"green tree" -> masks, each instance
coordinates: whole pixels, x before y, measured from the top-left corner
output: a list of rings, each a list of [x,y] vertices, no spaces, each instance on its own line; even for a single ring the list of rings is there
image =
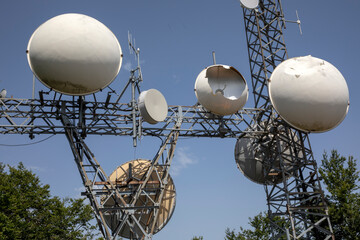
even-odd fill
[[[336,150],[332,150],[330,156],[324,153],[321,167],[318,169],[326,188],[329,193],[326,197],[329,208],[329,213],[336,240],[337,239],[350,240],[360,240],[360,199],[359,186],[360,174],[356,166],[356,161],[351,155],[347,158],[340,156]],[[226,240],[265,239],[269,239],[271,235],[270,221],[265,214],[261,213],[253,218],[249,218],[249,223],[252,229],[244,229],[240,226],[240,232],[236,233],[235,230],[226,229]]]
[[[35,174],[27,170],[21,162],[17,168],[9,166],[9,170],[5,172],[5,165],[0,162],[0,239],[85,239],[94,237],[93,231],[96,227],[92,223],[93,215],[91,207],[84,203],[84,199],[66,199],[62,200],[57,197],[52,197],[50,194],[49,185],[42,185],[39,179]]]
[[[242,227],[240,227],[240,232],[236,233],[235,230],[230,230],[228,227],[225,232],[226,235],[225,240],[268,240],[272,233],[271,231],[272,231],[270,224],[271,224],[269,218],[268,218],[266,213],[259,213],[259,214],[253,217],[254,218],[249,218],[249,222],[248,222],[252,229],[245,229]],[[282,226],[286,226],[286,221],[282,219],[279,217],[275,217],[275,221]],[[281,232],[276,232],[273,234],[277,235]],[[282,239],[286,239],[284,238],[279,238]]]
[[[329,194],[326,197],[328,202],[330,218],[336,239],[360,239],[360,201],[359,184],[360,176],[356,166],[356,161],[351,155],[347,158],[339,154],[336,150],[332,150],[330,156],[324,153],[321,167],[319,170]]]
[[[194,240],[203,240],[203,237],[202,236],[196,237],[198,236],[195,236],[191,239]]]

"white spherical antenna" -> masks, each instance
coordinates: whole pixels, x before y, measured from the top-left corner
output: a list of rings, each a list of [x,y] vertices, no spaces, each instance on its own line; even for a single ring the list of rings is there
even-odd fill
[[[109,177],[111,182],[116,182],[117,185],[123,185],[121,189],[126,192],[130,190],[129,186],[132,184],[136,184],[137,179],[143,179],[147,172],[151,164],[151,160],[137,159],[138,160],[133,160],[123,164],[114,171]],[[160,231],[169,221],[174,211],[176,203],[176,190],[172,179],[169,174],[167,186],[165,186],[163,198],[159,207],[160,211],[155,223],[154,234]],[[145,188],[152,189],[160,188],[160,182],[157,180],[163,176],[164,172],[161,167],[157,167],[157,171],[153,171],[151,175],[148,183]],[[154,222],[154,219],[150,212],[144,211],[140,218],[140,215],[135,213],[135,217],[139,220],[140,224],[145,230],[147,226],[152,226]],[[105,220],[109,227],[113,230],[118,226],[120,216],[114,216],[107,214],[109,215],[105,215]],[[148,207],[155,207],[153,202],[149,201],[146,196],[140,196],[139,200],[134,204],[138,207],[142,207],[146,205]],[[126,223],[122,231],[119,232],[119,236],[126,238],[131,238],[130,226]],[[102,204],[106,207],[114,207],[114,198],[104,198]],[[130,204],[132,198],[127,195],[123,195],[124,200]],[[140,236],[142,235],[141,229],[137,229]],[[150,197],[155,201],[156,194]],[[128,179],[130,175],[132,179]]]
[[[254,9],[258,7],[259,3],[259,0],[240,0],[241,5],[246,8],[250,9]]]
[[[168,112],[168,106],[165,98],[161,93],[161,92],[155,89],[149,89],[149,90],[141,92],[138,99],[138,104],[141,115],[145,121],[151,124],[155,124],[159,122],[164,121],[167,116]]]
[[[247,84],[243,76],[233,67],[225,65],[212,65],[201,71],[196,80],[195,85],[195,94],[200,104],[209,111],[217,115],[230,115],[242,109],[246,102],[248,97],[248,89]]]
[[[349,91],[345,80],[341,73],[331,64],[324,60],[310,56],[300,57],[288,59],[277,66],[270,78],[268,89],[271,102],[275,109],[286,122],[298,129],[307,132],[324,132],[333,129],[342,122],[348,112],[349,102]]]
[[[28,44],[27,51],[28,62],[32,71],[44,85],[61,93],[72,95],[85,95],[97,92],[110,84],[116,77],[120,69],[122,61],[122,53],[120,45],[114,34],[103,24],[97,20],[88,16],[81,14],[70,13],[57,16],[47,21],[38,27],[31,37]]]

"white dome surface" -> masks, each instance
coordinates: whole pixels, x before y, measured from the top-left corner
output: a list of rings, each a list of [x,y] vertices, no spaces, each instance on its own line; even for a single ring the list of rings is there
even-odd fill
[[[28,62],[32,71],[43,84],[52,89],[61,93],[72,95],[85,95],[97,92],[110,84],[116,77],[120,69],[122,61],[122,53],[120,45],[114,34],[103,24],[94,18],[81,14],[70,13],[57,16],[47,21],[37,28],[31,37],[28,44],[27,51]]]
[[[345,79],[335,66],[324,60],[309,56],[288,59],[277,66],[271,76],[268,88],[271,101],[275,109],[284,120],[297,129],[307,132],[324,132],[332,129],[342,122],[348,112],[349,102],[349,91]]]

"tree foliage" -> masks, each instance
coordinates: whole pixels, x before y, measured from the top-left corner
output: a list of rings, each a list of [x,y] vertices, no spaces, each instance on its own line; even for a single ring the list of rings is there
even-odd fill
[[[351,156],[347,158],[340,156],[336,150],[332,150],[330,156],[324,153],[321,166],[319,170],[328,193],[326,197],[329,208],[329,213],[335,236],[335,239],[352,240],[360,240],[360,199],[359,186],[360,174],[357,168],[355,159]],[[240,226],[240,232],[236,233],[235,230],[226,229],[226,235],[225,240],[241,240],[270,239],[272,233],[269,220],[265,214],[261,213],[253,218],[249,218],[249,223],[252,229],[245,229]],[[276,219],[277,223],[283,224],[280,219]]]
[[[230,230],[228,227],[225,232],[226,235],[225,240],[268,240],[272,234],[272,230],[270,221],[266,213],[259,213],[259,214],[253,217],[254,218],[249,218],[249,222],[248,222],[251,227],[251,229],[245,229],[242,227],[240,227],[240,232],[236,233],[235,230]],[[286,221],[285,220],[280,218],[281,217],[275,217],[274,221],[276,221],[278,225],[279,224],[285,227],[286,223]],[[280,233],[281,232],[277,232],[277,231],[273,233],[276,235]],[[284,238],[279,238],[282,239],[286,239]]]
[[[360,176],[356,166],[356,161],[351,155],[347,158],[340,156],[336,150],[332,150],[330,156],[324,153],[321,167],[319,170],[327,189],[329,193],[326,197],[327,197],[329,209],[329,213],[336,240],[337,239],[360,239],[360,201],[359,184]]]
[[[62,200],[57,197],[52,197],[50,194],[49,185],[42,185],[38,177],[30,171],[26,169],[21,162],[17,168],[9,166],[9,170],[5,172],[5,165],[0,162],[0,239],[85,239],[94,237],[93,231],[95,227],[91,223],[93,216],[92,210],[90,206],[84,203],[84,199],[66,199]]]
[[[203,240],[203,237],[202,236],[196,237],[198,236],[195,236],[191,239],[194,240]]]

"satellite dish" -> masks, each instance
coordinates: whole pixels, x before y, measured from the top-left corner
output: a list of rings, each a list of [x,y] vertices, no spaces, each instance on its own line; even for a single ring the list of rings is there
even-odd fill
[[[151,160],[137,159],[138,160],[133,160],[123,164],[114,171],[109,177],[110,181],[116,182],[116,186],[121,187],[120,192],[127,192],[131,191],[139,185],[135,182],[141,182],[147,173],[151,164]],[[176,193],[174,184],[172,179],[169,174],[167,183],[165,186],[163,198],[159,207],[160,210],[159,215],[155,223],[154,234],[160,231],[169,221],[174,211],[176,202]],[[162,167],[158,166],[151,174],[150,178],[146,187],[148,189],[158,189],[160,186],[159,178],[163,177],[164,171]],[[146,229],[154,223],[154,219],[151,213],[144,209],[143,214],[134,214],[143,228]],[[151,207],[155,206],[154,202],[158,194],[154,190],[154,195],[150,195],[153,201],[150,201],[146,196],[140,196],[139,200],[135,204],[135,206],[140,207],[146,206]],[[105,220],[110,229],[114,230],[119,223],[120,216],[110,215],[105,215]],[[122,231],[119,232],[119,236],[126,238],[131,238],[130,226],[126,223]],[[112,197],[101,203],[106,207],[114,207],[114,200]],[[132,200],[131,195],[122,195],[125,201],[130,204],[131,200]],[[142,235],[141,229],[137,234]]]
[[[159,122],[164,121],[167,116],[168,112],[168,106],[165,98],[161,93],[161,92],[155,89],[149,89],[149,90],[141,92],[138,99],[138,104],[140,112],[142,116],[145,121],[151,124],[155,124]]]
[[[263,139],[261,140],[250,135],[245,135],[245,136],[237,140],[235,147],[235,160],[238,168],[247,178],[256,183],[261,184],[278,184],[283,180],[283,176],[280,170],[280,156],[275,156],[270,152],[277,152],[277,149],[269,149],[270,144]],[[297,143],[299,145],[297,136],[292,132],[294,143],[290,144],[280,141],[281,158],[283,159],[284,166],[287,171],[290,171],[294,160],[293,155],[297,152],[294,147]],[[272,166],[264,166],[265,160],[268,162],[272,162]],[[273,138],[273,134],[268,133],[269,141]],[[298,151],[298,157],[302,159],[303,154]]]
[[[349,102],[349,91],[345,80],[341,73],[333,65],[326,61],[312,56],[299,57],[288,59],[277,66],[271,76],[268,86],[269,94],[271,102],[277,112],[287,123],[300,130],[306,132],[324,132],[333,129],[342,122],[348,112]]]
[[[240,0],[241,5],[246,8],[250,9],[254,9],[258,7],[259,3],[259,0]]]
[[[6,89],[2,89],[0,93],[0,98],[5,98],[7,93]]]
[[[247,84],[243,76],[233,67],[225,65],[212,65],[201,71],[196,80],[195,85],[195,94],[200,104],[209,111],[217,115],[230,115],[242,109],[246,102],[248,97],[248,89]]]
[[[70,13],[57,16],[47,21],[37,28],[31,37],[28,44],[27,51],[28,62],[32,71],[44,85],[58,92],[70,95],[85,95],[97,92],[110,84],[116,77],[120,69],[122,61],[122,53],[120,45],[114,34],[103,24],[97,20],[88,16],[81,14]]]

